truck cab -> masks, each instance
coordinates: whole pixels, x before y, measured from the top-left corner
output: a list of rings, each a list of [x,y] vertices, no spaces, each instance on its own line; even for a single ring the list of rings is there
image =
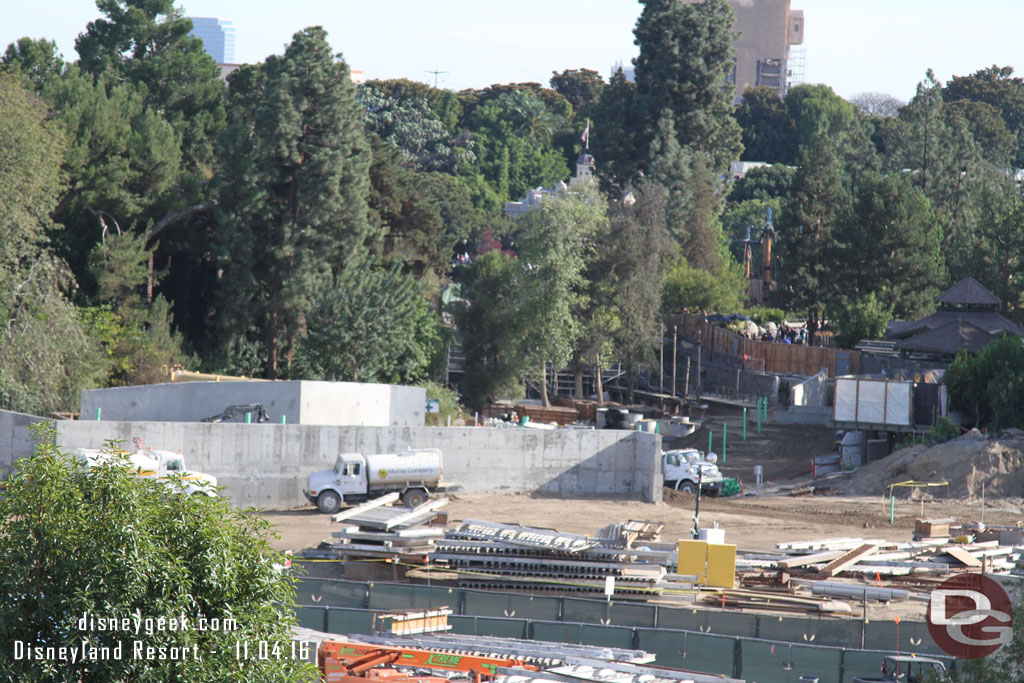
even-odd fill
[[[696,493],[699,479],[702,493],[714,497],[720,493],[724,480],[723,476],[717,467],[717,457],[713,452],[705,456],[701,451],[694,449],[676,449],[662,452],[664,480],[665,486],[689,493]]]

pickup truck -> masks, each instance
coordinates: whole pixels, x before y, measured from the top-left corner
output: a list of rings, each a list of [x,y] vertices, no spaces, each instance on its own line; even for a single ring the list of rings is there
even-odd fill
[[[717,457],[713,452],[706,456],[701,452],[695,449],[679,449],[662,452],[664,481],[666,486],[688,493],[696,493],[699,477],[700,481],[701,493],[713,497],[717,497],[723,486],[724,478],[716,465]]]
[[[150,449],[140,449],[134,452],[118,451],[117,455],[125,457],[125,464],[132,469],[136,476],[159,481],[170,486],[173,481],[177,492],[188,495],[196,494],[216,497],[217,479],[211,475],[200,472],[186,471],[183,454],[175,451]],[[74,453],[76,460],[87,469],[110,460],[116,454],[100,449],[77,448]]]
[[[948,674],[942,661],[932,658],[907,655],[886,656],[882,665],[881,676],[856,676],[852,679],[852,683],[919,683],[944,682],[950,680]]]
[[[438,489],[443,472],[442,453],[436,449],[417,449],[397,453],[377,454],[342,453],[337,458],[333,469],[319,471],[308,475],[306,488],[302,493],[324,514],[336,514],[343,503],[351,505],[392,492],[400,492],[403,503],[411,508],[425,503],[431,491]]]

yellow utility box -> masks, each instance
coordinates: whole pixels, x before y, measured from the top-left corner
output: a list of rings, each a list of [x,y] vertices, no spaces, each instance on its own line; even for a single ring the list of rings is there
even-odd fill
[[[736,558],[736,546],[732,544],[716,544],[701,540],[678,540],[677,574],[696,576],[695,585],[729,588],[734,588]]]

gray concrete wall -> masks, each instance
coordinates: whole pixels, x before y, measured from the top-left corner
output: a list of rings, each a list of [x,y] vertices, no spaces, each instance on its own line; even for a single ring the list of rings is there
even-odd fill
[[[827,405],[828,389],[828,368],[823,368],[819,373],[798,384],[790,386],[790,406],[823,408]]]
[[[32,439],[32,435],[27,426],[42,419],[35,416],[0,409],[0,479],[7,477],[15,460],[32,455],[35,443]]]
[[[309,472],[331,468],[339,452],[387,453],[407,448],[439,448],[444,455],[445,481],[468,493],[542,491],[565,495],[625,495],[651,502],[661,501],[660,435],[630,431],[494,429],[482,428],[308,426],[304,425],[70,421],[58,423],[58,445],[66,449],[99,446],[107,439],[119,439],[130,445],[134,437],[140,437],[146,446],[183,452],[188,468],[216,476],[235,505],[285,509],[307,503],[302,493]]]
[[[91,390],[82,392],[81,413],[84,419],[94,419],[98,408],[103,421],[150,421],[195,422],[220,414],[227,406],[255,403],[263,405],[273,423],[280,423],[283,415],[289,424],[323,425],[418,426],[424,423],[426,397],[424,388],[367,383],[304,381],[252,381],[215,382],[211,381],[185,382]]]
[[[778,403],[778,397],[780,382],[779,375],[771,373],[763,373],[722,366],[710,366],[703,369],[704,379],[704,386],[710,391],[720,390],[725,395],[742,398],[747,397],[768,397],[770,405]]]

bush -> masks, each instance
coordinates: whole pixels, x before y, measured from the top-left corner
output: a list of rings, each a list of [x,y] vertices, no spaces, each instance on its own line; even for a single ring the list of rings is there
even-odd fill
[[[268,546],[269,523],[252,513],[239,511],[221,497],[175,495],[165,484],[137,477],[116,457],[87,471],[53,445],[55,431],[51,425],[38,428],[35,455],[17,462],[0,503],[0,644],[0,680],[90,682],[123,681],[304,681],[316,676],[311,665],[292,658],[291,627],[294,623],[294,580],[273,566],[282,558]],[[141,630],[103,629],[90,619],[137,619]],[[41,649],[42,656],[17,658],[16,644]],[[257,642],[281,654],[281,658],[257,659]],[[66,648],[79,654],[75,661],[48,648]],[[83,649],[95,648],[100,657],[81,657]],[[248,646],[251,659],[237,657]]]
[[[925,441],[929,444],[938,444],[943,443],[959,436],[960,432],[959,427],[947,417],[943,416],[932,429],[927,432],[925,436]]]

